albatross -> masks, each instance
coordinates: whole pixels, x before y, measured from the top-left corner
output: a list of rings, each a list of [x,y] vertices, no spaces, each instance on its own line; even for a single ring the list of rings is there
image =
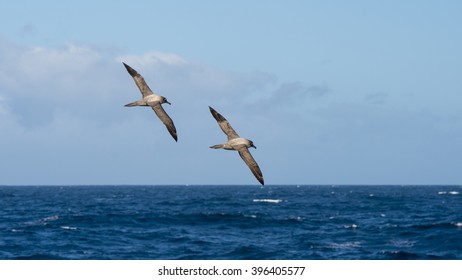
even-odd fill
[[[237,134],[230,124],[224,117],[211,107],[209,106],[210,111],[213,116],[224,133],[227,135],[228,139],[225,143],[211,146],[210,148],[215,149],[235,150],[238,151],[240,156],[250,169],[253,174],[260,183],[264,186],[264,181],[262,173],[258,165],[252,156],[248,149],[252,147],[256,149],[256,147],[252,141],[241,137]]]
[[[135,70],[128,65],[123,63],[128,72],[134,80],[142,95],[142,99],[125,105],[126,107],[139,106],[147,106],[151,107],[156,114],[166,127],[169,132],[176,142],[177,140],[177,134],[176,129],[172,120],[168,115],[163,108],[161,104],[166,103],[172,105],[165,97],[155,94],[149,87],[142,76]]]

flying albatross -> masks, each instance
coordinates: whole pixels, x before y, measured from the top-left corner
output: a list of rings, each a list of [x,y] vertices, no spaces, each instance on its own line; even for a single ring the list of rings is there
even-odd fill
[[[248,149],[248,148],[252,147],[256,149],[256,147],[251,140],[246,139],[239,136],[235,131],[227,120],[220,114],[211,107],[209,106],[211,113],[218,123],[223,132],[227,135],[228,139],[225,143],[212,146],[210,148],[216,149],[237,150],[240,156],[250,169],[258,181],[264,186],[264,181],[262,173],[258,165],[252,156]]]
[[[125,105],[126,107],[139,106],[147,106],[151,107],[166,127],[173,138],[177,142],[177,134],[176,129],[172,120],[165,111],[161,105],[161,104],[166,103],[171,105],[165,97],[157,95],[152,91],[146,83],[143,77],[135,70],[128,65],[123,63],[125,67],[134,80],[140,91],[142,95],[142,99]]]

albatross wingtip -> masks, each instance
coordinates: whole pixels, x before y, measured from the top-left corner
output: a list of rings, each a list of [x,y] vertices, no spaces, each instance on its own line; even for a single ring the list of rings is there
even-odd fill
[[[214,109],[213,108],[209,106],[210,111],[213,116],[218,122],[223,121],[225,120],[223,116]]]
[[[133,69],[133,68],[126,64],[127,63],[122,62],[126,69],[132,77],[136,75],[137,73],[137,71]]]
[[[264,180],[265,179],[261,176],[262,177],[258,176],[258,178],[256,175],[256,178],[263,187],[265,185]]]

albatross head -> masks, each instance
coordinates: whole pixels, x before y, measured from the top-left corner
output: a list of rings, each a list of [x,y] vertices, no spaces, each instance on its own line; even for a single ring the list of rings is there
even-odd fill
[[[251,140],[249,140],[249,147],[252,147],[256,149],[257,148]]]
[[[172,104],[164,97],[162,97],[161,103],[164,104],[162,103],[166,103],[170,105]]]

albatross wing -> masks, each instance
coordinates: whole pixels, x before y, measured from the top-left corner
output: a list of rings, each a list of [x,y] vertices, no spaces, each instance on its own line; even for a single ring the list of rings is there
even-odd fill
[[[154,94],[153,93],[152,91],[149,87],[142,76],[135,70],[128,65],[124,63],[123,63],[125,67],[134,80],[141,93],[144,99],[144,97]]]
[[[235,139],[233,138],[238,138],[239,136],[235,131],[227,120],[220,114],[211,107],[209,105],[209,108],[214,118],[215,118],[223,132],[228,136],[228,140]]]
[[[247,165],[249,167],[253,174],[259,182],[263,185],[264,185],[264,181],[262,173],[258,165],[252,156],[247,147],[244,146],[238,149],[239,154],[243,160]]]
[[[158,103],[153,106],[152,107],[152,108],[156,114],[160,119],[166,127],[171,135],[174,139],[176,142],[177,140],[177,134],[176,129],[172,120],[162,107],[160,103]]]

